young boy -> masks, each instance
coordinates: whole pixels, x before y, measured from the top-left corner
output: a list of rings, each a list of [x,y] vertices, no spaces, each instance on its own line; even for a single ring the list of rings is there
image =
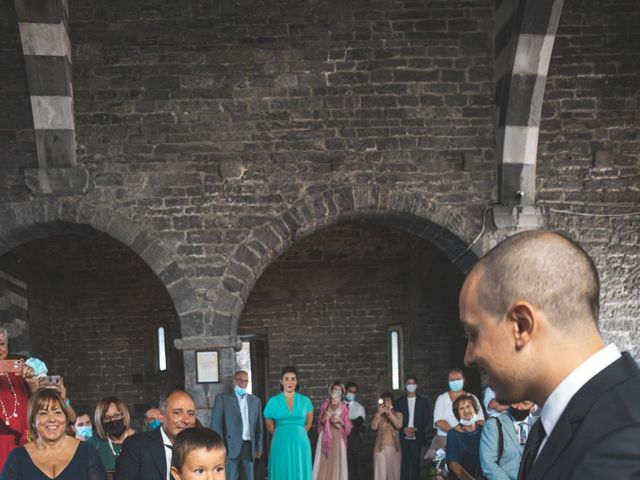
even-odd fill
[[[175,480],[225,480],[225,475],[226,450],[221,437],[215,432],[207,428],[189,428],[179,432],[173,445],[171,474]]]

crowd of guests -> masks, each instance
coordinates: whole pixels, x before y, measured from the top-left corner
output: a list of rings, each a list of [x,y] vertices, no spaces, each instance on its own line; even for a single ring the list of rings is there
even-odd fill
[[[314,408],[310,398],[299,392],[298,372],[295,367],[283,367],[280,378],[280,393],[270,398],[263,410],[260,400],[247,392],[248,372],[238,371],[233,378],[233,391],[216,395],[209,430],[198,425],[193,398],[185,391],[171,391],[156,405],[149,406],[144,416],[145,432],[135,433],[129,409],[121,399],[111,396],[98,400],[93,416],[82,410],[76,413],[71,406],[63,382],[51,388],[44,387],[28,363],[20,362],[18,371],[0,373],[0,413],[4,430],[0,437],[0,480],[36,480],[45,477],[63,480],[150,480],[191,479],[210,460],[210,478],[254,480],[254,461],[263,455],[265,428],[273,435],[269,458],[269,478],[280,480],[358,480],[362,446],[361,433],[365,431],[366,409],[356,400],[358,384],[334,382],[320,404],[316,422],[317,440],[314,458],[308,434],[314,423]],[[405,394],[396,399],[391,392],[382,392],[369,427],[377,433],[372,455],[375,480],[419,479],[427,428],[432,419],[436,434],[425,456],[428,460],[446,459],[446,466],[439,473],[454,479],[478,478],[481,472],[488,478],[516,478],[522,447],[531,424],[530,404],[507,407],[495,403],[496,421],[483,427],[484,416],[478,399],[464,390],[464,377],[461,370],[453,369],[448,373],[449,390],[438,397],[433,414],[426,398],[417,395],[418,379],[409,375],[405,382]],[[0,360],[8,360],[8,333],[0,328]],[[180,450],[175,444],[182,431],[187,446]],[[446,457],[438,458],[446,449]]]

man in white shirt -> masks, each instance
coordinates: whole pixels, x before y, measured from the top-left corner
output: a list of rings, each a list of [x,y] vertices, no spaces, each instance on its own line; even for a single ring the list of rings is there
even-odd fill
[[[460,396],[464,394],[469,394],[474,398],[478,408],[478,421],[483,424],[484,418],[484,414],[480,406],[480,402],[476,396],[465,391],[464,388],[466,380],[463,371],[459,368],[452,368],[447,375],[447,380],[448,390],[437,397],[433,415],[433,427],[437,431],[426,454],[425,459],[433,461],[438,450],[446,448],[447,442],[447,434],[449,430],[456,427],[459,423],[453,411],[453,402]]]
[[[598,328],[599,302],[599,278],[593,261],[578,244],[559,234],[538,229],[513,235],[493,249],[477,264],[465,280],[460,297],[461,321],[468,339],[465,362],[468,366],[476,366],[486,373],[499,401],[513,403],[529,399],[542,406],[540,420],[531,429],[519,473],[519,480],[557,479],[568,480],[609,478],[622,479],[640,479],[640,368],[628,353],[621,354],[614,345],[605,346]]]
[[[420,457],[421,449],[425,442],[425,429],[430,420],[431,414],[427,399],[417,395],[418,384],[416,375],[410,375],[406,377],[405,385],[406,395],[399,397],[394,404],[394,409],[403,414],[403,423],[400,432],[400,444],[402,452],[401,473],[401,480],[418,480],[420,476],[421,457]]]
[[[355,382],[347,382],[345,400],[349,410],[349,417],[352,423],[352,428],[347,440],[347,453],[348,475],[349,480],[359,480],[359,454],[362,447],[362,440],[359,434],[365,431],[364,424],[366,413],[364,408],[356,399],[359,388]]]

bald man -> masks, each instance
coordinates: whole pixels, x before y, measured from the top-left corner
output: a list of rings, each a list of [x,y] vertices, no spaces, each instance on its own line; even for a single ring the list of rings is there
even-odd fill
[[[126,439],[123,444],[122,450],[116,461],[115,480],[172,480],[170,470],[172,458],[172,446],[177,434],[187,428],[194,427],[196,422],[195,404],[190,394],[181,390],[175,390],[168,393],[160,402],[161,426],[153,430],[140,433]]]
[[[494,248],[475,266],[465,281],[460,296],[461,322],[468,340],[464,363],[477,367],[488,375],[489,383],[496,393],[496,399],[502,403],[515,403],[529,399],[542,406],[541,420],[531,429],[518,476],[519,480],[559,479],[566,480],[613,478],[617,479],[640,479],[640,368],[628,353],[620,354],[615,345],[605,345],[598,329],[599,301],[599,278],[593,262],[580,246],[560,234],[539,230],[516,234]]]

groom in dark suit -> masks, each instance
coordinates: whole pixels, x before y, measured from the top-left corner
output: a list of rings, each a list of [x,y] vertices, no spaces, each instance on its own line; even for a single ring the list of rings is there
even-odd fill
[[[417,377],[413,375],[408,375],[405,382],[406,395],[399,397],[394,403],[394,409],[403,414],[403,423],[400,432],[400,443],[402,455],[401,466],[401,480],[418,480],[420,476],[421,450],[425,442],[425,428],[430,423],[431,417],[431,411],[427,399],[417,395]]]
[[[580,246],[560,234],[539,230],[513,235],[489,252],[474,268],[465,280],[460,297],[461,321],[468,339],[465,362],[469,366],[477,366],[488,375],[489,383],[496,392],[496,399],[504,404],[530,399],[542,407],[539,421],[532,428],[525,448],[518,478],[522,480],[640,479],[640,368],[628,353],[620,353],[614,344],[605,345],[598,329],[599,303],[599,278],[593,261]]]
[[[211,428],[222,436],[227,448],[226,480],[254,480],[254,460],[261,457],[263,449],[263,426],[262,407],[260,399],[254,395],[247,393],[248,373],[244,371],[237,371],[233,378],[233,392],[217,394],[212,413]]]

